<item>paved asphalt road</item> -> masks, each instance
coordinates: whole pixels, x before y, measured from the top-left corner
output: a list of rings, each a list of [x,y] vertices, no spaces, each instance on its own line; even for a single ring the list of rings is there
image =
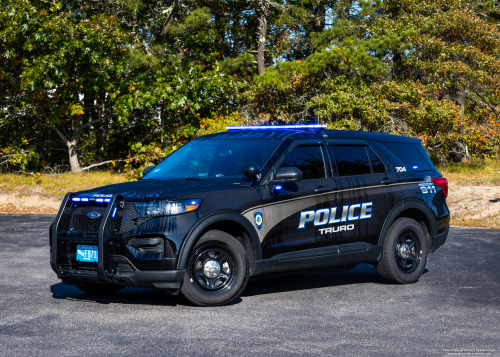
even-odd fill
[[[477,355],[500,356],[500,230],[453,228],[447,243],[429,258],[426,271],[420,281],[411,285],[392,285],[381,283],[372,265],[360,264],[354,271],[337,273],[314,273],[252,281],[240,299],[230,306],[213,308],[199,308],[187,305],[180,297],[167,296],[155,289],[127,288],[112,297],[90,297],[71,286],[62,285],[49,266],[48,227],[54,216],[44,215],[0,215],[0,356],[83,356],[116,355],[153,356],[162,355],[181,356],[204,355],[210,356],[299,355],[384,356],[458,356]]]

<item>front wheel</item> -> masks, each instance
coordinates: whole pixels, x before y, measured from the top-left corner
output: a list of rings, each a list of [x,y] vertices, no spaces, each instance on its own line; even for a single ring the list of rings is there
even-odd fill
[[[384,280],[395,283],[404,284],[414,283],[419,280],[424,270],[427,261],[428,243],[422,226],[412,219],[408,218],[398,218],[391,226],[387,234],[384,244],[382,258],[377,264],[377,271]]]
[[[224,232],[216,230],[212,230],[204,234],[192,250],[189,256],[186,268],[186,272],[181,290],[183,297],[193,304],[200,306],[215,306],[228,304],[236,299],[243,291],[248,283],[249,275],[249,264],[247,254],[245,248],[232,236]]]

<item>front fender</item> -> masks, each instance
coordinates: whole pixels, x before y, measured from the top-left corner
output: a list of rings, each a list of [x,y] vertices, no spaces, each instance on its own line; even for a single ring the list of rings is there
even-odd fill
[[[243,226],[252,241],[255,253],[256,262],[257,261],[262,259],[262,249],[258,235],[252,224],[243,216],[237,213],[229,211],[222,212],[217,212],[206,217],[196,224],[187,235],[181,246],[177,265],[177,269],[185,269],[190,251],[203,231],[212,224],[221,221],[232,221]]]

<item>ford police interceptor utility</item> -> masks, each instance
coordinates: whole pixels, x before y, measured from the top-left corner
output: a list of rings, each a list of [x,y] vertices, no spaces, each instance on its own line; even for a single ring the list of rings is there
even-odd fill
[[[302,272],[312,269],[353,269],[357,263],[373,263],[382,279],[401,284],[417,282],[424,270],[428,255],[440,247],[448,236],[450,215],[446,202],[448,183],[434,167],[420,140],[380,133],[326,130],[322,125],[228,127],[226,132],[199,137],[174,152],[156,166],[146,168],[140,181],[111,185],[66,195],[50,231],[51,267],[62,281],[90,294],[111,294],[127,286],[159,287],[171,294],[181,293],[188,301],[201,306],[229,304],[243,292],[250,276],[260,276],[271,273]]]

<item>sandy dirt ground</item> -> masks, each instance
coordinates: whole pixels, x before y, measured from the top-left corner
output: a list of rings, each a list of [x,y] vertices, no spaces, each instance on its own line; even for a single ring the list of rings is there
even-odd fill
[[[490,228],[500,228],[500,186],[466,186],[454,185],[450,182],[449,191],[447,202],[451,212],[452,224],[458,226]]]
[[[461,226],[491,228],[500,228],[500,186],[467,186],[457,185],[450,181],[449,190],[449,195],[447,202],[451,212],[452,220],[452,225]],[[0,192],[0,213],[41,213],[54,214],[58,211],[61,200],[39,192],[21,193]]]
[[[61,204],[61,199],[36,193],[25,194],[0,192],[0,213],[39,213],[56,214]]]

